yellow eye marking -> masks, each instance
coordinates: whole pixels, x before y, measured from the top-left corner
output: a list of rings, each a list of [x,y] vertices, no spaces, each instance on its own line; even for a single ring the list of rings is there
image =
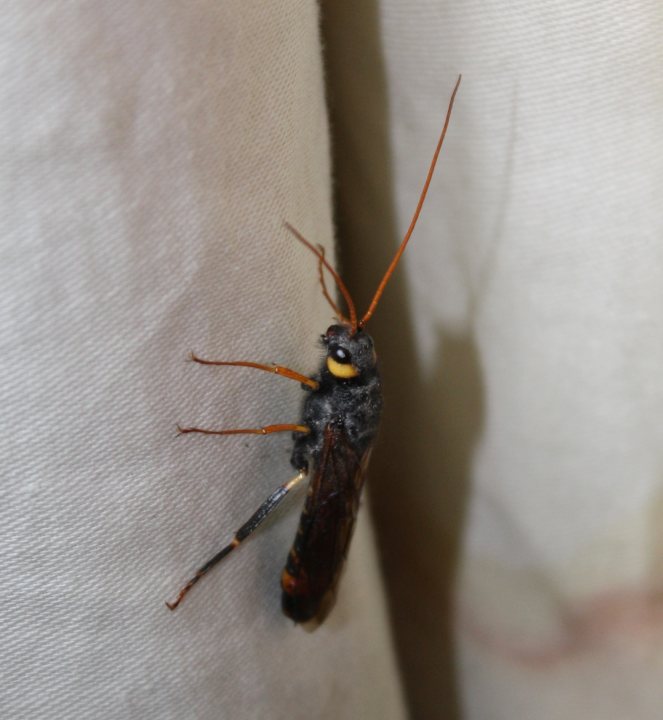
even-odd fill
[[[337,378],[346,379],[355,377],[359,375],[359,371],[353,364],[342,364],[328,356],[326,361],[328,370]]]

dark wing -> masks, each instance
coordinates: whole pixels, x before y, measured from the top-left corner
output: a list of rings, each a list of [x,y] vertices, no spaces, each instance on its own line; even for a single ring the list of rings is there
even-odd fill
[[[364,472],[370,450],[360,455],[350,442],[343,429],[329,424],[325,429],[323,448],[319,460],[313,468],[313,473],[295,541],[288,557],[281,581],[283,592],[282,601],[284,614],[299,623],[314,619],[321,623],[333,605],[336,588],[352,535],[364,478]]]

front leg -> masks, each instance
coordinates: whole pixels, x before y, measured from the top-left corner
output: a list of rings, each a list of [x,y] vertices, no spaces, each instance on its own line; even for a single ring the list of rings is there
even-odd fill
[[[291,379],[298,381],[304,386],[315,391],[319,387],[319,383],[315,380],[284,366],[273,364],[265,364],[248,361],[217,361],[207,360],[200,358],[191,352],[191,360],[197,363],[205,365],[222,366],[236,366],[253,368],[279,375]]]

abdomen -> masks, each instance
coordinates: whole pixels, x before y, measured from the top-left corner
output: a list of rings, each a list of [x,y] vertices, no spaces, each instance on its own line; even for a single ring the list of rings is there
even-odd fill
[[[299,624],[314,619],[321,622],[332,607],[336,588],[353,531],[364,477],[363,469],[368,456],[367,452],[360,454],[350,441],[343,429],[329,424],[324,431],[323,448],[312,468],[312,476],[295,540],[288,556],[281,580],[283,592],[282,605],[285,614]]]

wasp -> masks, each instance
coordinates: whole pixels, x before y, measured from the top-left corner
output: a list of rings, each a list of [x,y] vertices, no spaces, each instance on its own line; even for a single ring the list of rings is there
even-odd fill
[[[454,102],[461,80],[459,76],[449,102],[443,127],[411,222],[364,315],[359,319],[352,298],[342,279],[326,259],[322,247],[313,245],[293,226],[286,222],[285,227],[317,257],[319,279],[323,294],[339,322],[330,326],[320,338],[325,353],[321,367],[312,378],[286,367],[246,361],[211,361],[192,355],[192,360],[203,365],[248,367],[276,374],[299,382],[306,393],[300,423],[271,425],[258,428],[214,430],[195,427],[177,427],[180,434],[199,433],[208,435],[267,434],[292,431],[294,443],[291,459],[296,475],[276,489],[235,533],[231,541],[201,567],[182,588],[174,601],[165,605],[174,611],[194,585],[252,534],[280,504],[293,488],[310,476],[310,481],[296,536],[281,576],[283,613],[297,623],[321,623],[332,608],[340,576],[353,531],[369,457],[379,427],[383,398],[374,342],[365,329],[410,239],[420,214],[449,125]],[[331,275],[345,302],[347,312],[343,313],[329,293],[324,276],[325,270]]]

